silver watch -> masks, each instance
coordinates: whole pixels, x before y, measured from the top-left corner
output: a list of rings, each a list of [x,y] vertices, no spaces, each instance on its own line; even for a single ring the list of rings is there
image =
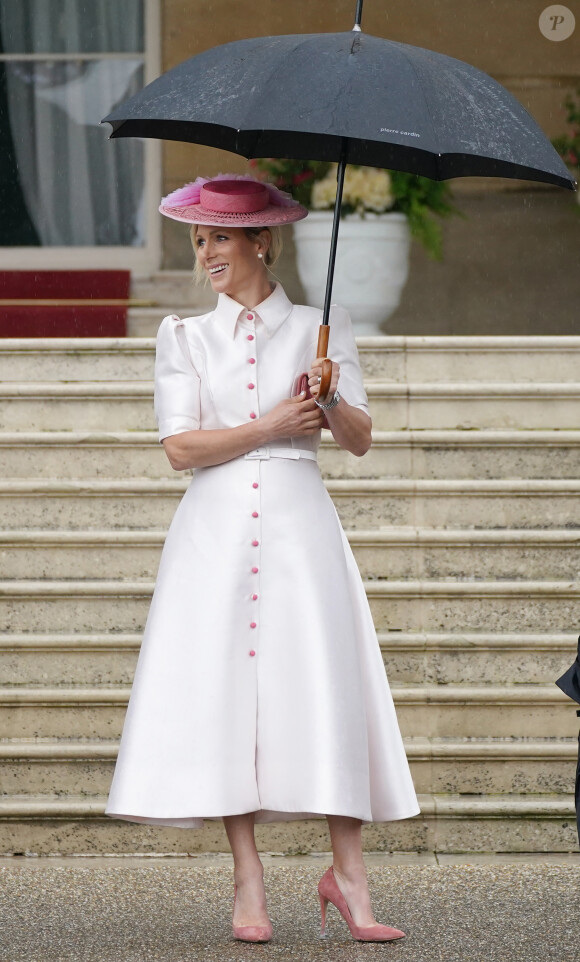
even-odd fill
[[[331,410],[333,408],[338,404],[341,399],[341,395],[340,395],[338,390],[336,390],[331,400],[327,403],[322,403],[317,400],[315,402],[319,408],[325,411]]]

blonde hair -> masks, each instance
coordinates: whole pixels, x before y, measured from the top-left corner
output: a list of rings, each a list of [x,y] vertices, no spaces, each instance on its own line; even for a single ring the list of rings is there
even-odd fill
[[[267,250],[264,256],[263,262],[267,268],[272,267],[276,262],[280,256],[283,246],[281,229],[278,225],[269,227],[242,227],[249,239],[258,237],[263,232],[268,232],[270,239]],[[190,231],[190,237],[194,253],[195,262],[193,272],[193,277],[196,284],[206,284],[208,281],[208,276],[197,259],[195,242],[198,228],[200,225],[192,224]]]

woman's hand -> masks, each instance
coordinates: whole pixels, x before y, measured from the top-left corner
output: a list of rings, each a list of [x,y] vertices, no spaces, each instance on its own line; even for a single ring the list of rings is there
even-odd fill
[[[317,397],[320,389],[320,380],[322,372],[323,358],[317,358],[312,362],[312,366],[309,372],[309,386],[313,397]],[[336,362],[332,362],[332,373],[330,386],[326,400],[328,403],[332,398],[337,389],[340,371],[340,365]]]
[[[282,437],[295,437],[313,435],[321,429],[325,417],[312,398],[306,398],[304,393],[281,401],[267,414],[259,419],[259,423],[266,433],[266,442]]]
[[[316,434],[322,427],[324,416],[313,400],[302,394],[279,402],[270,412],[263,416],[233,428],[194,430],[180,433],[163,439],[163,445],[172,467],[177,470],[210,466],[223,463],[279,438],[298,437]]]
[[[339,446],[359,457],[364,455],[372,444],[371,419],[365,411],[348,404],[342,397],[336,406],[323,412],[326,416],[327,422],[334,439]],[[320,379],[322,370],[323,358],[315,358],[309,373],[309,385],[313,397],[317,397],[320,389]],[[332,362],[332,373],[330,387],[324,403],[329,403],[333,398],[337,390],[340,372],[340,365],[336,362]]]

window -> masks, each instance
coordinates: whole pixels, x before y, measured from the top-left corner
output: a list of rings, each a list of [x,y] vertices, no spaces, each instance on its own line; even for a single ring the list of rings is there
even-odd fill
[[[108,140],[109,125],[100,126],[101,119],[117,104],[127,99],[147,82],[145,42],[147,14],[155,0],[0,0],[0,130],[5,147],[0,162],[0,247],[37,248],[143,248],[147,245],[146,210],[146,144],[136,139]]]

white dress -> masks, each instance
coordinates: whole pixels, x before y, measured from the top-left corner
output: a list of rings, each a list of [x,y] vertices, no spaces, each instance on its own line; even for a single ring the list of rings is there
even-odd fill
[[[314,457],[321,435],[286,439],[220,465],[197,469],[175,515],[166,540],[134,680],[106,813],[112,817],[170,826],[201,827],[204,819],[256,811],[257,823],[336,814],[355,817],[365,822],[397,820],[416,815],[419,809],[362,580]],[[295,376],[308,370],[314,357],[321,311],[291,304],[280,285],[251,313],[226,295],[220,295],[216,310],[198,318],[165,317],[158,334],[155,402],[161,439],[184,431],[235,427],[267,412],[291,393]],[[339,392],[350,404],[369,410],[348,313],[332,308],[329,355],[341,365]]]

